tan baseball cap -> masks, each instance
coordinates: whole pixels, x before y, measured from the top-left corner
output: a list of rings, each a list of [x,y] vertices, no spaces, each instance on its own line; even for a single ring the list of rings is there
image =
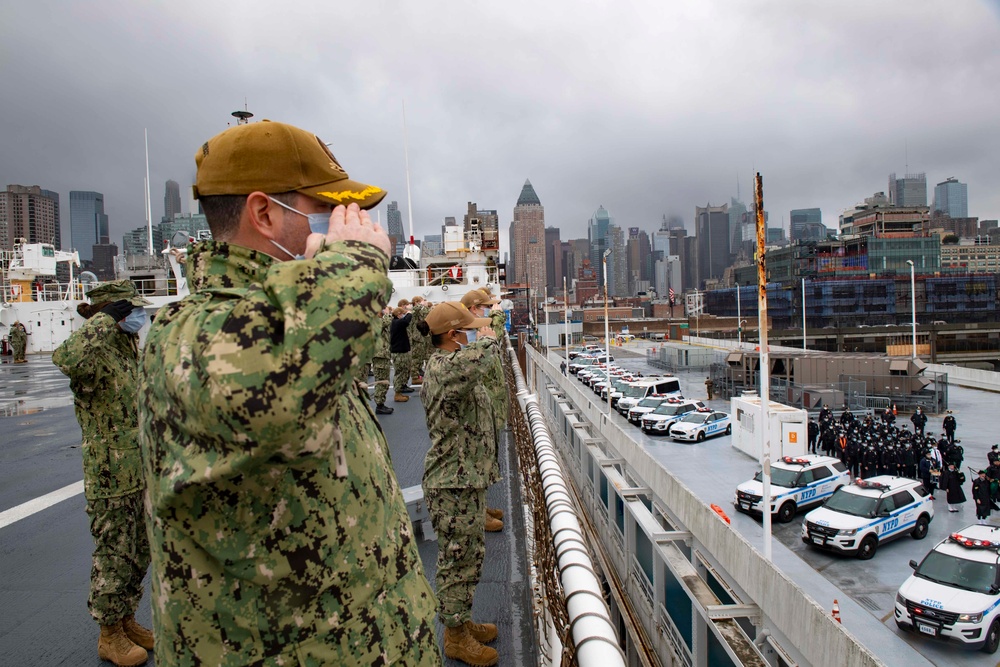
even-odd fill
[[[462,302],[444,302],[434,306],[429,312],[425,319],[431,334],[440,334],[455,329],[477,329],[491,324],[491,320],[487,318],[476,318]]]
[[[243,195],[258,191],[266,193],[297,192],[334,205],[356,203],[363,209],[374,207],[386,196],[387,192],[378,187],[351,180],[327,146],[315,135],[288,124],[264,120],[260,122],[232,127],[210,139],[201,146],[195,157],[197,168],[196,184],[193,189],[195,198],[214,195]]]

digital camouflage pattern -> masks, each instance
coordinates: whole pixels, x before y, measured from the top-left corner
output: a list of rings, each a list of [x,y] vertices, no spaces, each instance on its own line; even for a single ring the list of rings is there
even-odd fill
[[[90,530],[95,542],[95,549],[93,553],[88,608],[93,618],[101,625],[113,625],[135,614],[143,593],[143,581],[150,562],[150,555],[142,493],[135,492],[118,497],[91,500],[86,503]]]
[[[491,396],[483,384],[487,370],[499,354],[498,341],[492,337],[485,337],[452,353],[437,348],[428,361],[421,392],[431,444],[424,463],[423,489],[437,488],[487,488],[495,463],[495,419]]]
[[[411,357],[410,374],[414,377],[422,377],[425,365],[433,349],[430,341],[430,337],[422,335],[417,328],[417,324],[424,321],[430,309],[423,301],[414,305],[412,311],[412,318],[408,326],[408,331],[411,347]]]
[[[12,327],[8,335],[9,341],[12,347],[13,359],[16,362],[24,361],[27,342],[27,334],[23,325],[19,322],[15,322]]]
[[[372,364],[375,382],[374,399],[376,405],[384,405],[388,390],[390,377],[391,357],[389,350],[389,329],[392,317],[391,313],[384,313],[374,321],[378,327],[376,337],[376,349]]]
[[[393,384],[395,393],[400,393],[409,385],[412,352],[404,353],[391,353],[392,363],[395,372]]]
[[[365,395],[352,380],[353,372],[375,351],[374,322],[389,294],[386,255],[372,245],[351,241],[329,244],[312,259],[277,263],[267,254],[213,240],[194,246],[187,261],[194,294],[160,310],[146,342],[140,415],[145,470],[151,511],[152,600],[157,666],[438,665],[441,660],[434,633],[436,601],[423,572],[406,509],[390,461],[386,442]]]
[[[495,464],[489,478],[490,485],[500,481],[499,453],[500,449],[500,435],[506,425],[509,412],[508,405],[508,394],[505,375],[502,364],[502,349],[487,370],[484,384],[490,396],[495,420]],[[492,311],[490,315],[494,332],[497,332],[497,323],[499,318],[500,333],[496,335],[501,348],[505,347],[505,331],[504,327],[505,315],[502,311]]]
[[[70,379],[76,416],[82,430],[82,451],[85,495],[88,500],[118,497],[143,490],[142,467],[137,428],[138,356],[138,335],[123,332],[113,318],[105,313],[97,313],[53,352],[52,362]]]
[[[475,589],[480,579],[486,550],[484,533],[486,502],[486,489],[431,488],[424,491],[428,509],[435,531],[438,535],[438,551],[436,581],[436,590],[440,605],[439,617],[445,626],[455,627],[472,620],[471,613]]]

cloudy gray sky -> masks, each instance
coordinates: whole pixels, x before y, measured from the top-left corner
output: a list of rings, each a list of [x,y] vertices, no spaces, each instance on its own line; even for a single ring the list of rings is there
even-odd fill
[[[681,214],[690,228],[695,205],[727,203],[739,180],[744,201],[750,201],[753,171],[762,172],[766,206],[775,225],[794,208],[820,207],[830,228],[841,211],[877,191],[885,191],[889,172],[927,172],[929,187],[953,175],[968,184],[970,216],[1000,217],[1000,0],[837,0],[681,0],[446,2],[442,0],[285,2],[14,0],[5,4],[0,30],[0,184],[38,185],[61,193],[67,239],[69,190],[103,191],[114,240],[143,222],[143,129],[148,127],[154,220],[162,216],[164,181],[180,181],[185,198],[194,176],[194,149],[225,127],[245,99],[255,116],[298,124],[326,140],[352,177],[381,185],[407,212],[401,107],[406,102],[416,235],[436,233],[445,216],[463,216],[467,200],[497,211],[506,226],[524,180],[530,178],[546,210],[547,224],[561,227],[563,239],[586,236],[586,220],[603,204],[621,226],[655,230],[663,215]]]

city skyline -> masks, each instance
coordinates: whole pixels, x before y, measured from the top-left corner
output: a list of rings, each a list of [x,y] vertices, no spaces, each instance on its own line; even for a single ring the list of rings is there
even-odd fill
[[[622,227],[655,230],[662,216],[680,215],[692,231],[694,206],[723,205],[736,195],[749,202],[753,174],[760,170],[772,226],[788,229],[792,209],[819,208],[829,228],[844,209],[886,188],[889,173],[923,172],[929,186],[953,176],[969,186],[969,215],[995,219],[1000,212],[995,156],[1000,150],[992,112],[1000,99],[994,80],[1000,57],[992,45],[1000,17],[1000,1],[987,0],[949,5],[849,1],[832,6],[770,0],[752,6],[716,1],[677,3],[668,13],[655,3],[597,3],[587,12],[567,12],[562,2],[543,7],[520,2],[454,8],[433,0],[419,8],[374,0],[365,10],[379,23],[379,48],[362,33],[328,38],[330,7],[305,3],[302,8],[316,19],[303,24],[268,4],[247,0],[237,17],[220,7],[181,0],[166,7],[109,0],[98,17],[83,6],[50,11],[50,1],[16,4],[1,29],[0,50],[32,68],[7,68],[10,87],[22,92],[0,99],[0,111],[11,130],[0,138],[0,184],[38,185],[67,199],[69,190],[104,192],[113,240],[144,223],[144,128],[148,128],[154,221],[159,218],[160,183],[177,181],[183,210],[189,211],[196,148],[231,122],[230,112],[247,104],[257,119],[283,120],[311,130],[330,145],[351,176],[386,188],[389,201],[406,202],[401,103],[406,100],[415,236],[434,233],[446,216],[460,217],[468,200],[501,212],[501,242],[525,177],[545,193],[547,225],[561,228],[563,238],[582,238],[594,209],[603,203]],[[255,50],[244,46],[265,35],[306,48]],[[910,37],[901,43],[882,39],[887,25]],[[157,49],[165,38],[182,49]],[[918,103],[933,88],[934,105]],[[329,61],[351,65],[327,69]]]

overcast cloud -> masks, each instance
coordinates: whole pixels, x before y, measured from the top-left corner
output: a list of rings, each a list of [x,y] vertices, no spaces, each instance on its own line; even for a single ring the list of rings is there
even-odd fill
[[[766,207],[775,226],[794,208],[820,207],[829,228],[842,210],[887,187],[888,173],[926,172],[929,188],[951,175],[968,184],[970,216],[1000,217],[1000,1],[743,0],[560,2],[446,2],[439,0],[332,2],[102,1],[20,0],[6,3],[0,30],[0,186],[15,183],[57,190],[62,196],[64,239],[69,240],[68,191],[103,191],[114,243],[143,222],[143,129],[148,127],[154,221],[162,215],[164,181],[178,180],[185,200],[193,179],[195,148],[225,127],[245,99],[256,117],[284,121],[313,131],[327,142],[353,178],[385,187],[407,216],[401,106],[406,100],[415,234],[438,233],[445,216],[462,217],[468,200],[498,211],[505,231],[523,182],[530,178],[545,208],[547,224],[562,228],[562,238],[586,237],[586,220],[603,204],[620,226],[656,230],[663,215],[681,215],[690,229],[695,205],[728,203],[739,179],[743,201],[750,202],[753,171],[762,172]]]

